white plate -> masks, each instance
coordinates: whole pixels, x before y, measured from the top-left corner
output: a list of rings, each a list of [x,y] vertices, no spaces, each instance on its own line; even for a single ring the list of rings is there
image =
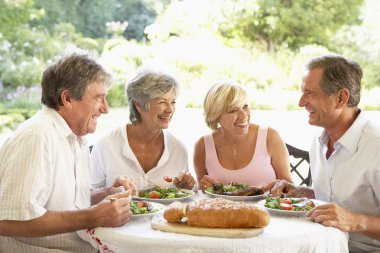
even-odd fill
[[[247,196],[237,196],[225,195],[212,193],[205,191],[204,191],[206,194],[216,198],[224,198],[229,200],[240,201],[249,201],[258,200],[263,198],[267,196],[265,193],[261,195]]]
[[[136,196],[132,196],[132,198],[133,200],[146,201],[161,203],[170,203],[176,201],[182,201],[187,199],[193,197],[195,193],[191,190],[183,189],[179,189],[183,192],[190,193],[191,195],[184,197],[179,198],[163,199],[162,199],[144,198]]]
[[[304,217],[307,211],[298,211],[282,210],[265,207],[265,204],[266,200],[264,199],[257,203],[258,206],[262,207],[268,211],[269,212],[275,215],[284,216],[300,217]],[[324,204],[326,204],[326,202],[314,199],[309,199],[312,201],[313,201],[316,206]]]
[[[153,206],[153,209],[157,209],[157,211],[155,212],[144,214],[140,214],[132,215],[132,219],[145,218],[150,217],[156,214],[157,214],[165,209],[165,206],[163,204],[150,202],[146,201],[144,201]]]

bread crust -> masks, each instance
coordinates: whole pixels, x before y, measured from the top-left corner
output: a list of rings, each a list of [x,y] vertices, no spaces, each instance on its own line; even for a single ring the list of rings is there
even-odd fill
[[[183,203],[177,201],[172,203],[165,209],[163,216],[167,221],[172,222],[181,222],[182,218],[186,217],[186,204],[181,204]]]
[[[187,217],[187,224],[191,226],[217,228],[239,228],[256,227],[260,228],[268,225],[270,220],[269,214],[264,210],[248,203],[236,201],[232,201],[221,198],[216,198],[212,199],[206,199],[195,202],[192,202],[184,206],[181,202],[173,202],[164,212],[164,218],[170,222],[180,222],[183,217]],[[177,219],[181,216],[181,219]]]

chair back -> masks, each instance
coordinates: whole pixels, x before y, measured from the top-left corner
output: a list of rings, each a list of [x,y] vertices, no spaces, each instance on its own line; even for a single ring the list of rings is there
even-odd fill
[[[309,155],[308,151],[302,150],[292,146],[292,145],[286,143],[286,146],[288,150],[290,157],[289,156],[291,171],[291,173],[297,175],[300,180],[299,185],[303,185],[310,186],[312,185],[312,181],[310,167],[310,162]]]

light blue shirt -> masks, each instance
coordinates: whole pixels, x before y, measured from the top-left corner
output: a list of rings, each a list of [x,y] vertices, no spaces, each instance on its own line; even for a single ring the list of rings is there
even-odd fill
[[[351,126],[344,134],[334,145],[335,150],[329,158],[326,158],[327,146],[329,138],[326,131],[323,131],[321,135],[314,139],[310,152],[310,159],[314,190],[316,199],[335,203],[349,210],[367,215],[380,216],[380,126],[376,126],[366,118],[363,112],[360,112],[357,118]],[[369,251],[380,250],[380,241],[368,237],[358,233],[350,233],[350,240],[349,244],[350,250],[360,250]]]

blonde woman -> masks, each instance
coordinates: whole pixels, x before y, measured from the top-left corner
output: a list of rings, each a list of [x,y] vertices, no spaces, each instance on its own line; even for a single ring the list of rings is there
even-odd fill
[[[288,152],[284,143],[278,133],[274,129],[267,127],[250,123],[251,112],[249,106],[247,94],[243,88],[232,80],[226,81],[219,81],[211,87],[206,96],[204,102],[204,115],[207,126],[212,130],[211,134],[202,137],[195,143],[194,158],[194,167],[197,177],[198,182],[202,190],[213,185],[215,183],[227,184],[231,182],[244,183],[253,186],[264,186],[268,183],[278,179],[284,179],[292,183],[290,172]]]

